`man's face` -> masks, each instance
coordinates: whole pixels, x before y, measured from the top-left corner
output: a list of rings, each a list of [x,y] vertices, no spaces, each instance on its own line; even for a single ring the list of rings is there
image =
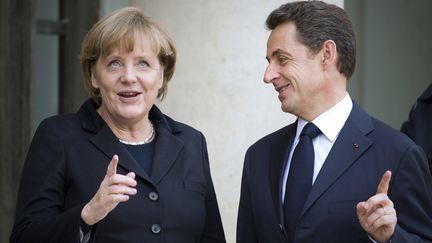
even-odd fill
[[[290,113],[307,120],[309,113],[314,111],[324,97],[322,91],[325,85],[323,74],[321,51],[314,55],[310,52],[306,46],[300,43],[297,39],[296,27],[293,22],[286,22],[276,27],[271,33],[268,40],[266,57],[269,63],[264,75],[264,82],[273,84],[274,88],[279,93],[278,97],[281,103],[281,109],[285,112]]]

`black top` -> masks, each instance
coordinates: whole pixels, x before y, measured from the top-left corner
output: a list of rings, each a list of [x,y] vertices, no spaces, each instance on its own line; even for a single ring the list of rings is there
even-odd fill
[[[429,162],[429,168],[432,173],[432,139],[431,141],[432,133],[432,82],[428,87],[423,93],[417,100],[410,111],[408,120],[404,122],[400,130],[407,135],[415,142],[422,147],[425,152]]]
[[[32,140],[23,170],[16,210],[16,219],[10,239],[11,243],[34,242],[61,242],[70,243],[79,241],[80,217],[83,206],[93,198],[105,176],[108,165],[115,154],[119,157],[117,173],[124,175],[131,171],[135,172],[137,195],[131,196],[127,202],[119,203],[104,219],[93,225],[90,242],[99,243],[109,243],[126,242],[131,243],[154,242],[164,242],[187,243],[193,242],[210,243],[221,243],[225,241],[217,200],[211,178],[205,137],[200,132],[165,115],[154,105],[149,112],[149,117],[157,131],[150,177],[128,151],[97,112],[98,105],[89,99],[77,113],[54,116],[41,122]]]
[[[153,139],[152,141],[146,144],[135,145],[131,145],[123,143],[122,143],[135,160],[140,164],[147,174],[148,175],[150,176],[154,156],[155,140],[157,139]]]

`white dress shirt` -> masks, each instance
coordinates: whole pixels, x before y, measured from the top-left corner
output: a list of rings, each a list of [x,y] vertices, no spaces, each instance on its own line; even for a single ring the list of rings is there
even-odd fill
[[[312,186],[319,173],[332,147],[350,114],[353,106],[352,100],[347,92],[345,97],[333,107],[321,114],[311,122],[314,124],[323,132],[312,140],[314,148],[314,168],[312,182]],[[300,118],[298,118],[296,134],[293,145],[291,148],[286,167],[284,172],[282,188],[282,201],[285,197],[286,184],[293,152],[299,141],[299,137],[303,128],[308,122]],[[368,234],[369,239],[374,243],[377,243],[372,237]]]
[[[346,93],[345,97],[339,102],[328,110],[324,112],[312,121],[321,131],[322,133],[312,140],[314,148],[314,166],[313,177],[311,183],[313,184],[329,153],[348,117],[351,112],[353,105],[352,101],[348,93]],[[282,187],[282,201],[285,197],[286,183],[289,172],[290,165],[293,152],[299,141],[299,137],[303,128],[308,122],[300,118],[299,117],[297,124],[296,136],[295,136],[293,144],[290,151],[287,164],[284,171]]]

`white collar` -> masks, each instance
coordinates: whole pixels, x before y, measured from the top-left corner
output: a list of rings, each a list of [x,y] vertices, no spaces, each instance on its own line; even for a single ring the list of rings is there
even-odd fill
[[[346,93],[345,97],[335,105],[326,111],[322,113],[312,121],[330,141],[331,141],[333,144],[349,116],[351,112],[353,105],[352,101],[348,93]],[[308,122],[300,118],[299,117],[297,124],[297,130],[296,137],[298,137],[303,128]]]

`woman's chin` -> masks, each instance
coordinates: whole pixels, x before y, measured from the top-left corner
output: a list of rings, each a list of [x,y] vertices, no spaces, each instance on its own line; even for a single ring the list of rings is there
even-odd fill
[[[124,110],[120,112],[119,115],[123,120],[138,120],[143,118],[146,117],[147,113],[146,115],[145,112],[141,110]]]

